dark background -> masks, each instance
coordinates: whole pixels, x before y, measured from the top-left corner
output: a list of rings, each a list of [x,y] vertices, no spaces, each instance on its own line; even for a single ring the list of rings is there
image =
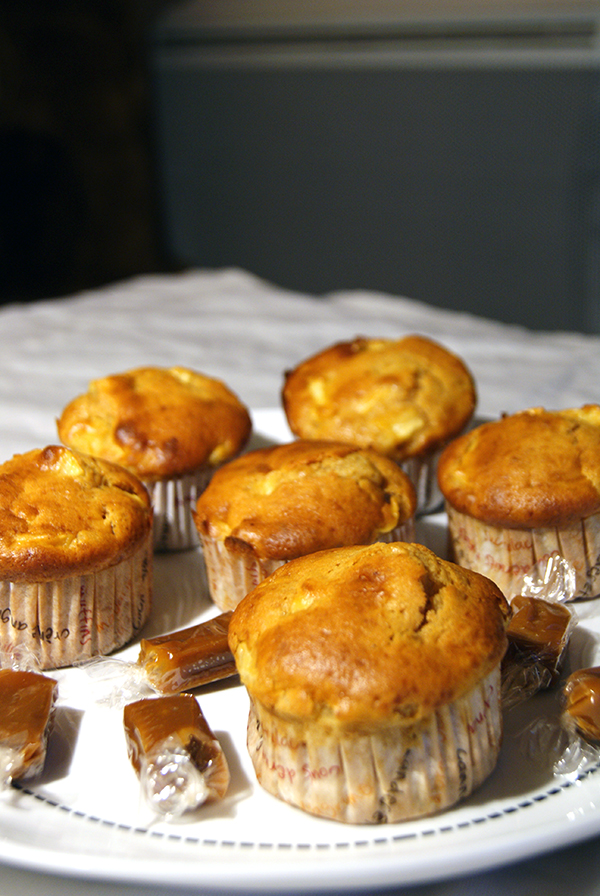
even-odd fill
[[[561,53],[549,52],[543,65],[515,64],[437,67],[342,64],[348,41],[338,34],[318,63],[306,65],[316,39],[254,29],[240,18],[226,32],[210,23],[215,7],[199,1],[188,14],[179,0],[0,0],[0,303],[59,296],[140,274],[171,271],[186,267],[242,267],[283,287],[319,295],[337,289],[374,289],[534,328],[600,332],[600,58],[590,50],[591,64],[556,65]],[[589,46],[597,38],[583,26],[566,40]],[[229,14],[249,17],[254,4],[241,2]],[[542,27],[536,39],[554,46]],[[267,61],[274,52],[282,57],[276,66]]]
[[[154,163],[147,35],[157,15],[169,4],[160,0],[2,0],[0,11],[0,302],[58,295],[140,273],[167,269],[169,264],[163,249]]]

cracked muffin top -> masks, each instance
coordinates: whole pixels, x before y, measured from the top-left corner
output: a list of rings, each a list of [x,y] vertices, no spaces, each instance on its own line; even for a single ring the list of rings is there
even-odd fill
[[[229,642],[242,681],[252,698],[280,717],[304,721],[318,721],[331,728],[380,727],[412,724],[467,693],[499,663],[505,652],[509,606],[499,589],[488,578],[440,559],[423,545],[401,543],[369,545],[324,551],[289,562],[272,574],[244,598],[235,610],[229,628]]]
[[[481,425],[452,442],[442,453],[438,467],[438,478],[441,491],[454,509],[488,524],[516,528],[563,526],[600,512],[600,405],[590,404],[579,408],[555,411],[533,408]]]
[[[286,374],[282,394],[283,405],[290,428],[296,436],[309,439],[333,439],[375,449],[399,462],[436,450],[462,431],[473,415],[476,403],[476,390],[472,376],[462,360],[434,341],[418,335],[412,335],[396,340],[358,337],[351,341],[338,343],[305,360]]]
[[[216,466],[236,455],[244,446],[250,434],[251,422],[249,412],[232,391],[220,381],[183,367],[142,367],[92,381],[87,392],[73,399],[64,409],[57,423],[59,436],[62,442],[70,447],[120,464],[147,481],[193,472],[205,464]]]
[[[17,455],[0,466],[0,578],[12,581],[47,581],[94,572],[117,564],[131,556],[143,543],[151,531],[152,515],[147,490],[136,477],[120,466],[88,456],[61,446],[50,446]]]
[[[224,541],[228,550],[265,559],[287,560],[322,549],[351,544],[368,544],[413,518],[416,505],[415,489],[396,463],[374,451],[340,443],[298,440],[287,444],[255,450],[228,463],[214,474],[208,488],[199,496],[194,517],[199,533]]]

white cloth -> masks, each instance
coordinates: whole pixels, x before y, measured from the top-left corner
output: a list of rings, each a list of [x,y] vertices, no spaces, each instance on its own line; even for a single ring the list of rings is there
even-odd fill
[[[395,337],[417,332],[435,339],[464,358],[479,385],[479,416],[492,416],[530,406],[565,407],[598,400],[600,373],[600,338],[569,333],[535,332],[445,310],[402,298],[364,291],[337,292],[323,297],[312,297],[282,290],[238,270],[144,277],[75,296],[0,309],[0,407],[2,411],[0,446],[2,455],[56,439],[55,417],[70,398],[86,389],[89,379],[143,364],[186,365],[223,379],[252,408],[279,406],[284,371],[329,343],[361,335]]]
[[[0,309],[0,461],[18,452],[57,441],[55,421],[66,401],[85,389],[90,379],[144,364],[189,366],[224,380],[251,408],[279,407],[284,371],[327,344],[359,335],[396,337],[415,332],[432,337],[460,355],[472,370],[479,390],[478,416],[494,416],[532,406],[565,407],[600,401],[600,338],[567,333],[534,332],[436,308],[403,298],[355,290],[315,298],[282,290],[240,270],[192,271],[172,276],[148,276],[73,296]],[[479,896],[494,894],[559,896],[600,894],[600,837],[557,853],[468,877],[417,886],[409,891],[422,896]],[[105,894],[159,896],[165,889],[67,878],[6,867],[0,871],[0,896],[70,894],[93,896]],[[193,893],[203,892],[201,880]]]

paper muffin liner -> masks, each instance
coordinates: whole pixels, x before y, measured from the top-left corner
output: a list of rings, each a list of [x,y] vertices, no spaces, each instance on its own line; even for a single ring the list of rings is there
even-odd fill
[[[229,550],[222,541],[203,534],[200,536],[210,596],[215,605],[225,612],[234,609],[245,595],[276,569],[284,564],[284,560],[261,560],[251,555],[242,555]]]
[[[441,449],[428,455],[409,458],[399,464],[410,480],[415,489],[417,500],[417,514],[424,514],[433,513],[441,509],[443,505],[443,496],[438,485],[437,474],[437,468],[438,460],[441,454]]]
[[[403,542],[413,542],[415,539],[415,521],[413,516],[404,523],[395,527],[387,533],[382,533],[376,540],[376,542],[391,543],[400,541]]]
[[[286,560],[261,559],[251,555],[242,555],[238,552],[229,550],[223,541],[204,534],[200,535],[209,590],[213,602],[223,611],[234,610],[243,597],[279,567],[285,564]],[[414,541],[414,518],[410,518],[403,524],[380,536],[377,542]]]
[[[153,528],[154,550],[158,552],[180,551],[199,546],[198,534],[191,514],[198,498],[207,486],[216,467],[206,465],[200,469],[192,473],[153,482],[144,482],[150,494],[153,508]]]
[[[395,823],[441,811],[464,799],[488,777],[496,765],[501,743],[502,723],[500,704],[500,670],[499,665],[471,691],[414,726],[391,726],[371,733],[326,731],[316,722],[303,724],[278,718],[259,703],[250,700],[247,743],[258,781],[272,795],[311,814],[354,824]]]
[[[147,619],[150,611],[152,591],[152,537],[150,532],[142,545],[130,558],[114,566],[92,573],[53,581],[28,583],[0,580],[0,653],[9,655],[16,649],[24,648],[43,670],[73,665],[93,656],[107,654],[128,642],[141,628]]]
[[[504,528],[487,524],[456,510],[447,504],[448,525],[451,554],[455,562],[485,575],[494,581],[509,601],[522,591],[524,578],[535,572],[539,565],[553,557],[563,557],[571,566],[575,575],[574,599],[590,598],[600,595],[600,513],[568,525],[557,527],[526,529]]]

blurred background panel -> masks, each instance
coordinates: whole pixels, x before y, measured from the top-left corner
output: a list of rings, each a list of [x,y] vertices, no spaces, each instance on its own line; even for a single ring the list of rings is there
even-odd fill
[[[156,135],[165,231],[170,253],[183,263],[205,266],[238,265],[287,287],[319,293],[348,286],[378,289],[537,328],[600,331],[600,15],[598,2],[425,0],[342,2],[189,2],[172,5],[156,24],[152,54]]]
[[[151,98],[148,59],[149,32],[166,3],[155,0],[58,0],[1,0],[0,17],[0,302],[57,295],[165,266],[152,138]]]
[[[318,293],[353,287],[381,290],[536,328],[600,332],[600,0],[270,0],[60,0],[2,0],[0,18],[0,302],[60,295],[142,273],[235,264],[286,287]]]

